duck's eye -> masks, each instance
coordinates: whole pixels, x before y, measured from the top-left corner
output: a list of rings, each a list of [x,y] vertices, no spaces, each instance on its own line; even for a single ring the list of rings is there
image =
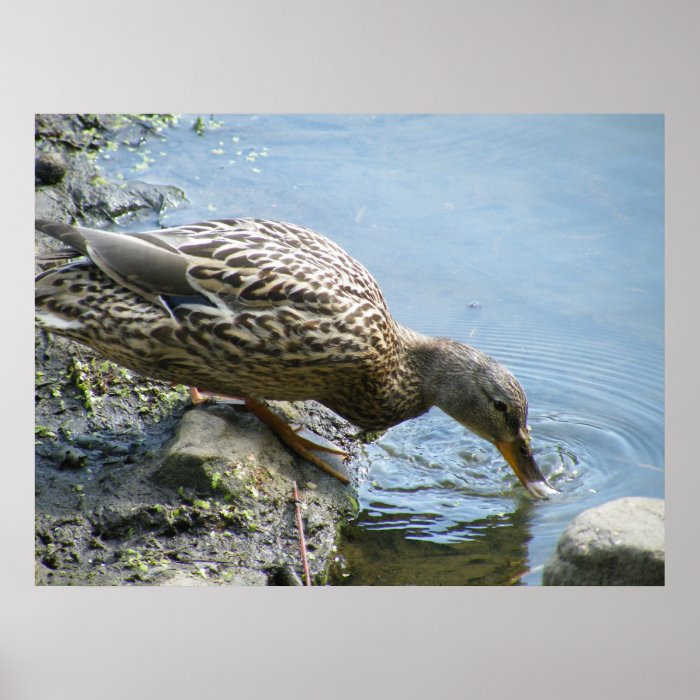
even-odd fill
[[[505,413],[507,412],[508,408],[507,404],[502,401],[498,400],[494,400],[494,406],[496,410],[500,412]]]

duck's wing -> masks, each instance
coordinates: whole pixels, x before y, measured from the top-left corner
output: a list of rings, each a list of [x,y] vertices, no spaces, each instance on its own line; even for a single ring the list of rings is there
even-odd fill
[[[282,305],[327,316],[349,305],[367,304],[386,311],[386,302],[376,282],[366,269],[333,242],[309,229],[284,222],[255,219],[230,219],[201,223],[144,235],[175,248],[189,260],[188,279],[198,290],[237,307],[241,303],[247,306],[268,306]]]
[[[199,303],[238,313],[243,308],[281,308],[303,312],[306,318],[328,318],[338,314],[375,312],[388,317],[385,300],[376,282],[365,268],[334,243],[309,229],[291,224],[257,219],[227,219],[140,233],[127,234],[103,231],[40,220],[36,220],[36,228],[89,258],[111,279],[142,296],[172,309],[173,305]]]
[[[106,275],[118,283],[142,296],[152,300],[164,294],[173,295],[190,295],[198,292],[189,284],[187,277],[188,262],[176,248],[150,233],[140,234],[125,234],[67,225],[39,219],[35,221],[35,229],[60,241],[71,249],[90,258]],[[59,251],[60,257],[70,257],[70,251]]]

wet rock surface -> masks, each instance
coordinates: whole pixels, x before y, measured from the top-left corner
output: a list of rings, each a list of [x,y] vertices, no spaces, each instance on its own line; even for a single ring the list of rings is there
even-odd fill
[[[37,330],[35,344],[36,376],[36,584],[298,585],[301,567],[292,493],[295,479],[299,485],[312,578],[315,584],[325,583],[340,526],[357,511],[353,490],[288,452],[264,425],[238,407],[224,404],[192,407],[187,389],[139,377],[74,342]],[[122,217],[156,217],[168,207],[183,205],[185,194],[173,187],[106,181],[94,156],[118,142],[138,148],[153,130],[167,128],[167,119],[151,115],[129,118],[109,116],[39,115],[36,120],[36,217],[100,226]],[[318,404],[273,404],[274,410],[306,426],[353,453],[357,452],[356,429]],[[36,245],[38,253],[57,246],[42,235]]]
[[[635,497],[628,497],[615,500],[583,512],[573,520],[561,536],[555,554],[544,567],[543,578],[544,585],[664,585],[665,578],[664,569],[665,558],[664,541],[664,501],[660,499]]]
[[[36,150],[35,171],[35,197],[37,216],[65,221],[76,221],[88,225],[99,225],[124,217],[135,217],[142,213],[156,213],[182,205],[186,200],[185,193],[175,187],[164,185],[152,185],[135,180],[113,182],[105,178],[99,167],[98,155],[121,146],[137,147],[146,142],[150,133],[167,128],[168,119],[157,115],[130,118],[112,115],[38,115],[35,121],[35,146]]]

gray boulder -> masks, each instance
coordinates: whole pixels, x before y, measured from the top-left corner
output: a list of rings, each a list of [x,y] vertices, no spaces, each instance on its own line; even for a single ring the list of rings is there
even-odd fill
[[[636,497],[626,497],[609,502],[583,512],[572,521],[561,536],[555,554],[545,565],[543,575],[543,585],[665,585],[664,514],[664,501],[660,499]]]

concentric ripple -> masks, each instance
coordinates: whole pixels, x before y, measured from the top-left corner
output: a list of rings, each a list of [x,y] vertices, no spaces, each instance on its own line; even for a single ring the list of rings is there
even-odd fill
[[[574,328],[559,325],[556,334],[482,325],[467,341],[498,359],[515,373],[527,391],[530,406],[529,420],[535,457],[545,475],[560,493],[546,502],[534,502],[525,494],[512,471],[495,448],[464,429],[436,408],[423,417],[397,426],[368,448],[369,479],[361,488],[362,513],[357,527],[372,531],[401,530],[406,538],[446,544],[479,540],[486,527],[514,527],[512,518],[502,518],[506,513],[526,513],[530,566],[538,567],[550,554],[562,529],[582,510],[623,495],[663,495],[663,351],[660,344],[639,343],[618,333],[578,334]]]

